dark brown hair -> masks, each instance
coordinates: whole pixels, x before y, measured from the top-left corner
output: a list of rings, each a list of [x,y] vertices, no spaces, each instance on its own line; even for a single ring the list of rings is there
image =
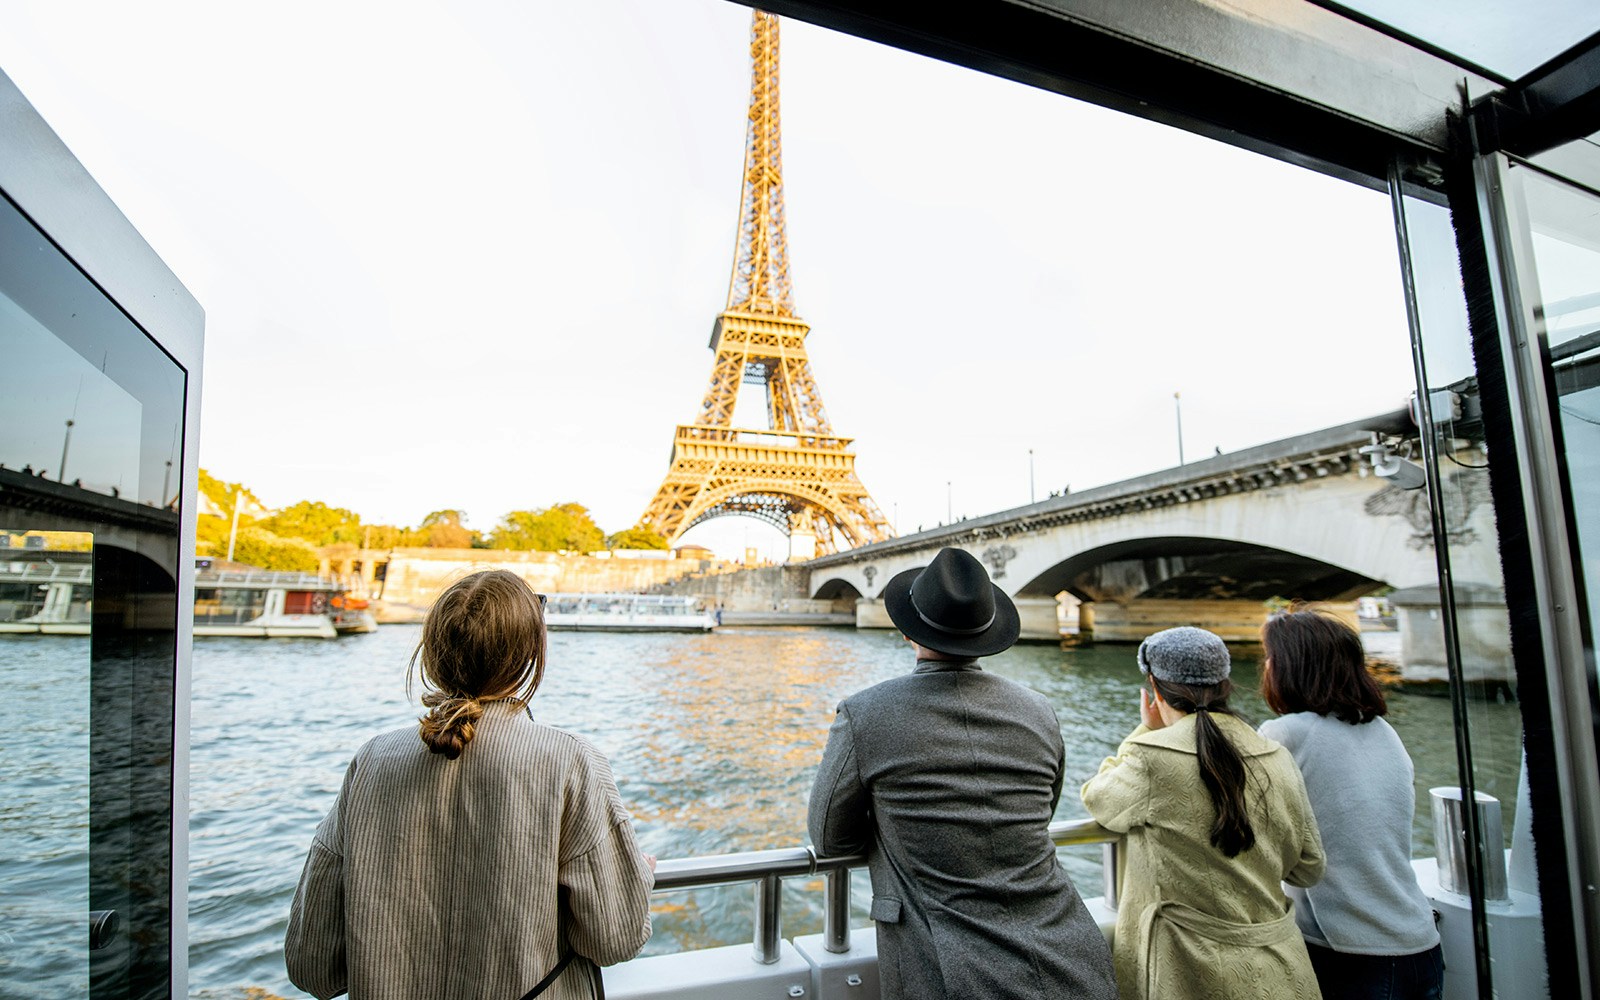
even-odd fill
[[[542,679],[545,660],[546,635],[543,614],[537,596],[523,579],[502,569],[471,574],[448,587],[428,612],[418,646],[411,657],[410,670],[415,673],[419,659],[425,691],[421,701],[432,710],[420,720],[419,735],[431,750],[454,761],[473,737],[475,723],[483,714],[483,702],[509,698],[526,705]]]
[[[1260,633],[1266,659],[1261,677],[1261,692],[1268,705],[1279,714],[1302,712],[1330,715],[1350,724],[1362,724],[1387,713],[1383,693],[1366,667],[1365,654],[1359,634],[1345,622],[1323,611],[1304,609],[1276,615],[1264,622]]]
[[[1255,835],[1247,813],[1245,794],[1247,771],[1242,756],[1211,716],[1215,714],[1233,714],[1226,701],[1233,684],[1226,679],[1215,685],[1197,686],[1159,680],[1152,675],[1148,679],[1167,704],[1180,711],[1193,715],[1196,720],[1196,746],[1201,778],[1217,811],[1209,836],[1210,843],[1230,859],[1255,845]]]

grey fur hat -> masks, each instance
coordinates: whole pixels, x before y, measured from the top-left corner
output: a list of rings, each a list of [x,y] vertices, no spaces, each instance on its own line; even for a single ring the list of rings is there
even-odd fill
[[[1222,639],[1212,632],[1196,627],[1183,626],[1167,629],[1150,635],[1139,646],[1137,658],[1141,671],[1163,681],[1202,687],[1214,686],[1229,677],[1231,666],[1230,655]]]

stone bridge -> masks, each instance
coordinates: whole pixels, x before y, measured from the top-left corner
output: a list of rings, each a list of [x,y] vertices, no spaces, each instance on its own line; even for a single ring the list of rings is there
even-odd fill
[[[979,557],[1023,612],[1024,638],[1057,639],[1061,605],[1079,605],[1079,624],[1098,640],[1136,640],[1159,628],[1182,623],[1210,628],[1232,640],[1253,639],[1272,599],[1345,603],[1388,586],[1416,599],[1415,612],[1436,621],[1438,576],[1425,489],[1403,490],[1377,475],[1359,451],[1377,431],[1392,440],[1416,435],[1408,413],[1402,410],[898,538],[809,561],[811,596],[821,599],[857,598],[859,626],[888,626],[879,598],[888,580],[900,571],[926,565],[940,547],[959,546]],[[1483,453],[1466,442],[1441,467],[1452,533],[1450,551],[1457,591],[1483,595],[1489,640],[1505,647],[1500,568],[1486,475],[1468,467],[1482,467]]]

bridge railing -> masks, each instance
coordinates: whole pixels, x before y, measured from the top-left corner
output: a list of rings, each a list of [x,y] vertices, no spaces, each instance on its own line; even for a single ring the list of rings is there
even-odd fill
[[[781,936],[781,887],[784,877],[824,875],[824,948],[833,953],[849,952],[850,870],[866,865],[864,855],[819,856],[811,846],[659,861],[655,874],[655,891],[679,890],[749,882],[756,883],[756,901],[753,932],[754,958],[769,965],[779,960]],[[1116,890],[1121,838],[1092,820],[1059,821],[1049,825],[1049,836],[1058,847],[1100,844],[1103,848],[1102,873],[1105,903],[1110,910],[1117,906]]]

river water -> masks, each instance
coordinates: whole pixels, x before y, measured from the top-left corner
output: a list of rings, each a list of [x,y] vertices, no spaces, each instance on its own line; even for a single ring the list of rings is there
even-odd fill
[[[539,720],[588,735],[609,757],[645,850],[665,858],[804,844],[807,793],[836,703],[852,691],[911,669],[910,648],[892,632],[841,629],[726,627],[710,635],[553,634],[545,682],[533,704]],[[377,731],[414,724],[420,707],[406,695],[406,662],[419,634],[416,627],[386,626],[374,634],[323,643],[290,640],[202,639],[195,645],[192,725],[190,934],[191,996],[202,999],[301,995],[286,982],[280,950],[289,903],[312,832],[332,802],[353,751]],[[1086,815],[1073,792],[1137,722],[1137,673],[1130,646],[1023,645],[983,662],[986,668],[1043,692],[1056,706],[1065,737],[1067,779],[1058,819]],[[654,933],[646,954],[749,941],[752,890],[739,886],[656,896]],[[1418,790],[1417,855],[1432,854],[1427,788],[1456,781],[1449,700],[1400,692],[1391,696],[1389,717],[1415,757]],[[820,930],[820,881],[790,880],[784,894],[784,935]],[[1255,689],[1257,665],[1247,647],[1235,651],[1236,706],[1255,722],[1268,717]],[[1088,896],[1101,893],[1098,848],[1063,851],[1063,861]],[[1502,705],[1493,727],[1515,746],[1516,708]],[[865,881],[854,892],[857,924],[864,923]]]

